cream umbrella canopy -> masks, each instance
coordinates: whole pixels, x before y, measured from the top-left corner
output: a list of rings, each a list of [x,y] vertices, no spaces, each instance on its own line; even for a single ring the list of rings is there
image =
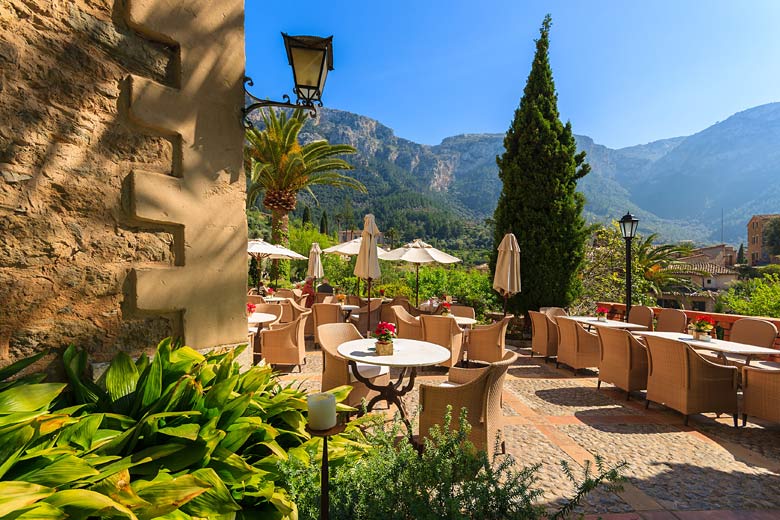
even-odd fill
[[[371,281],[381,276],[378,254],[377,242],[379,231],[375,223],[374,215],[368,213],[364,218],[364,225],[360,247],[354,271],[355,276],[367,280],[368,290],[368,307],[370,310],[371,296]],[[369,310],[367,321],[367,335],[371,328],[371,315]]]
[[[248,242],[247,252],[259,262],[263,259],[282,259],[305,260],[306,257],[296,252],[278,245],[271,244],[261,239],[250,239]],[[258,283],[259,285],[259,276]]]
[[[316,279],[324,277],[324,271],[321,256],[322,250],[317,242],[313,242],[310,249],[309,254],[307,271],[307,275],[314,278],[314,286],[316,289]]]
[[[357,256],[360,250],[362,242],[362,237],[358,237],[358,238],[332,246],[323,250],[323,254],[336,254],[344,256]],[[384,251],[377,247],[376,250],[376,254],[380,256]],[[359,295],[359,277],[357,283],[357,292]]]
[[[521,291],[520,262],[520,252],[519,245],[513,233],[506,233],[498,247],[498,254],[493,284],[493,288],[503,296],[504,300],[504,316],[506,312],[507,301],[509,297]]]
[[[419,239],[415,240],[403,246],[380,255],[380,259],[392,261],[404,261],[416,264],[416,305],[419,305],[419,265],[425,263],[434,263],[449,264],[462,261],[460,259],[439,250]]]

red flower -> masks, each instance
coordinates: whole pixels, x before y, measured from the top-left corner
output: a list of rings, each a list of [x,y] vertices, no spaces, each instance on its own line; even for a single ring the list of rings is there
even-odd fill
[[[266,290],[267,294],[271,295],[274,294],[275,290],[273,288],[269,287]]]
[[[383,295],[384,297],[385,291],[384,289],[380,289],[379,292],[379,293],[382,297]]]
[[[396,335],[396,327],[393,323],[385,322],[379,322],[373,334],[377,339],[384,341],[389,341],[393,339]]]
[[[256,308],[256,305],[250,302],[248,303],[247,304],[247,313],[250,314],[254,312]]]
[[[604,307],[598,307],[596,311],[597,316],[598,315],[602,315],[606,316],[609,311],[609,309]]]
[[[442,304],[441,302],[441,306],[448,310],[451,309],[451,303],[447,302],[443,302]]]
[[[694,318],[692,323],[693,323],[695,329],[700,332],[707,332],[711,330],[715,327],[716,323],[712,317],[708,315],[699,315]]]

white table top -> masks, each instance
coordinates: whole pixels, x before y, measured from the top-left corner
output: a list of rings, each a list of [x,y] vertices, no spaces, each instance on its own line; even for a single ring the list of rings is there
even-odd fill
[[[568,318],[578,322],[584,325],[597,326],[611,328],[617,328],[621,329],[639,331],[647,329],[646,326],[637,324],[614,320],[599,321],[597,317],[585,316],[560,316],[558,317]]]
[[[268,323],[276,320],[277,316],[273,314],[267,313],[256,313],[249,314],[248,319],[248,323],[251,324]]]
[[[264,300],[269,303],[276,303],[281,302],[287,300],[287,298],[275,296],[266,296],[265,295]]]
[[[457,316],[453,316],[451,315],[456,321],[460,326],[469,326],[473,325],[477,323],[477,320],[473,318],[467,317]]]
[[[393,354],[389,356],[377,356],[374,351],[376,339],[370,338],[349,341],[341,344],[337,349],[340,355],[349,360],[370,364],[394,367],[412,367],[436,365],[450,359],[451,355],[450,351],[443,347],[429,342],[398,338],[393,340]]]
[[[705,348],[714,351],[743,356],[766,355],[775,355],[780,354],[780,350],[769,348],[745,344],[713,338],[709,341],[694,340],[691,335],[674,332],[657,332],[644,331],[635,333],[638,335],[661,337],[685,342],[696,348]]]
[[[352,311],[356,310],[360,308],[361,307],[357,305],[343,304],[341,306],[342,310],[347,311]]]

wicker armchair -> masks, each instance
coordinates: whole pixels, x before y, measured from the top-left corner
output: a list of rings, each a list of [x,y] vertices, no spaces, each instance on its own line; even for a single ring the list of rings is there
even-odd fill
[[[561,362],[571,367],[575,372],[580,369],[598,367],[600,356],[600,350],[598,336],[585,330],[581,324],[569,318],[558,316],[557,323],[559,331],[558,354],[556,361],[556,369]]]
[[[630,332],[619,329],[612,329],[605,327],[596,327],[600,344],[600,352],[599,373],[597,386],[600,388],[602,381],[612,384],[626,392],[626,400],[630,399],[630,392],[647,389],[648,365],[646,348]]]
[[[298,295],[296,295],[294,291],[290,289],[282,288],[278,288],[275,293],[275,296],[283,298],[287,298],[296,299]]]
[[[630,323],[646,326],[648,331],[653,331],[653,326],[654,312],[649,306],[632,306],[627,321]]]
[[[304,333],[305,321],[309,316],[305,315],[289,323],[273,325],[270,329],[260,330],[261,344],[261,355],[266,362],[273,365],[294,365],[301,369],[301,365],[305,363],[305,350]]]
[[[531,318],[532,332],[532,345],[531,343],[532,355],[535,353],[544,357],[546,362],[547,358],[558,356],[558,327],[551,317],[544,313],[533,311],[528,311]]]
[[[462,305],[452,305],[450,311],[453,316],[464,317],[475,319],[476,317],[475,309],[473,307]]]
[[[477,326],[469,331],[467,347],[466,348],[469,361],[476,360],[491,362],[498,362],[504,359],[506,353],[505,344],[505,337],[509,322],[511,318],[506,317],[490,325]]]
[[[330,323],[343,323],[343,316],[340,304],[314,303],[312,307],[312,316],[314,332],[314,339],[315,345],[321,345],[318,329],[322,325]]]
[[[347,295],[347,303],[350,305],[355,305],[359,307],[363,305],[360,297],[356,295]]]
[[[730,340],[739,343],[758,346],[768,348],[772,348],[777,336],[777,329],[774,324],[768,321],[757,318],[743,318],[734,322],[730,331]],[[715,352],[705,349],[700,349],[696,348],[697,352],[704,357],[712,362],[729,364],[740,367],[745,365],[745,357],[732,354]]]
[[[321,303],[330,304],[335,303],[339,303],[337,297],[334,295],[326,295]]]
[[[566,310],[560,307],[547,307],[539,310],[542,312],[552,319],[553,322],[557,323],[557,318],[561,316],[569,316]]]
[[[746,423],[749,415],[775,422],[780,422],[780,370],[767,370],[746,365],[742,370],[743,410],[743,427]]]
[[[673,332],[686,333],[687,317],[682,310],[669,308],[665,308],[658,314],[656,326],[655,330],[661,332]]]
[[[263,296],[257,295],[248,295],[247,297],[247,301],[248,303],[259,304],[265,304],[266,302],[265,298]]]
[[[381,299],[372,299],[369,304],[361,307],[350,316],[350,321],[359,331],[368,332],[369,324],[369,312],[370,314],[370,322],[372,327],[376,326],[380,320],[380,316],[382,301]]]
[[[418,317],[417,319],[409,313],[400,305],[393,305],[392,308],[395,317],[394,321],[397,327],[397,336],[401,338],[419,340],[423,340],[422,329],[422,325]]]
[[[321,387],[322,392],[344,385],[352,385],[352,390],[344,403],[351,406],[359,406],[363,399],[369,400],[378,393],[370,390],[365,384],[356,380],[352,374],[348,361],[337,352],[338,346],[347,341],[363,338],[359,332],[351,323],[328,323],[318,327],[318,333],[322,347],[323,359],[323,369]],[[390,381],[389,368],[385,366],[372,365],[363,363],[357,363],[357,368],[361,375],[369,379],[376,385],[387,385]]]
[[[451,354],[450,359],[440,364],[442,366],[451,367],[457,364],[462,360],[463,354],[463,331],[453,317],[448,316],[420,315],[420,319],[422,327],[422,332],[423,340],[442,346],[450,350]]]
[[[706,412],[728,413],[733,415],[735,427],[737,423],[737,393],[738,371],[736,367],[720,365],[707,361],[685,342],[652,336],[646,336],[648,359],[647,407],[651,401],[662,404],[680,412],[685,416],[684,422],[687,426],[689,414]]]
[[[449,374],[449,382],[441,386],[422,383],[419,388],[421,409],[419,424],[420,436],[426,436],[432,426],[442,423],[448,405],[452,405],[452,420],[450,428],[458,428],[458,418],[461,408],[465,407],[468,412],[467,418],[472,427],[469,438],[476,448],[487,452],[489,458],[493,455],[497,436],[503,425],[503,413],[501,407],[501,398],[505,375],[508,369],[517,359],[517,353],[507,352],[502,360],[482,369],[471,369],[451,368]]]

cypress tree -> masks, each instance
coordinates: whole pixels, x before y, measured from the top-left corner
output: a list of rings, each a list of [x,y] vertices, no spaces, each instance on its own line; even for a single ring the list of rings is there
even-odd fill
[[[588,233],[582,214],[585,197],[576,191],[576,182],[590,171],[583,152],[578,154],[570,123],[563,124],[560,120],[554,83],[548,55],[551,17],[548,13],[542,24],[533,62],[522,97],[504,141],[505,153],[496,159],[503,187],[494,215],[494,249],[490,268],[495,272],[496,248],[505,234],[512,231],[518,240],[521,252],[522,292],[510,300],[510,307],[515,313],[546,306],[568,306],[580,292],[581,284],[577,274],[584,257],[584,248]]]
[[[320,219],[320,233],[325,235],[329,235],[328,224],[328,218],[327,213],[324,209]]]
[[[744,264],[745,262],[744,244],[742,243],[741,242],[737,255],[736,263],[739,264]]]
[[[312,223],[311,222],[311,214],[310,210],[308,206],[304,206],[302,214],[302,224]]]

